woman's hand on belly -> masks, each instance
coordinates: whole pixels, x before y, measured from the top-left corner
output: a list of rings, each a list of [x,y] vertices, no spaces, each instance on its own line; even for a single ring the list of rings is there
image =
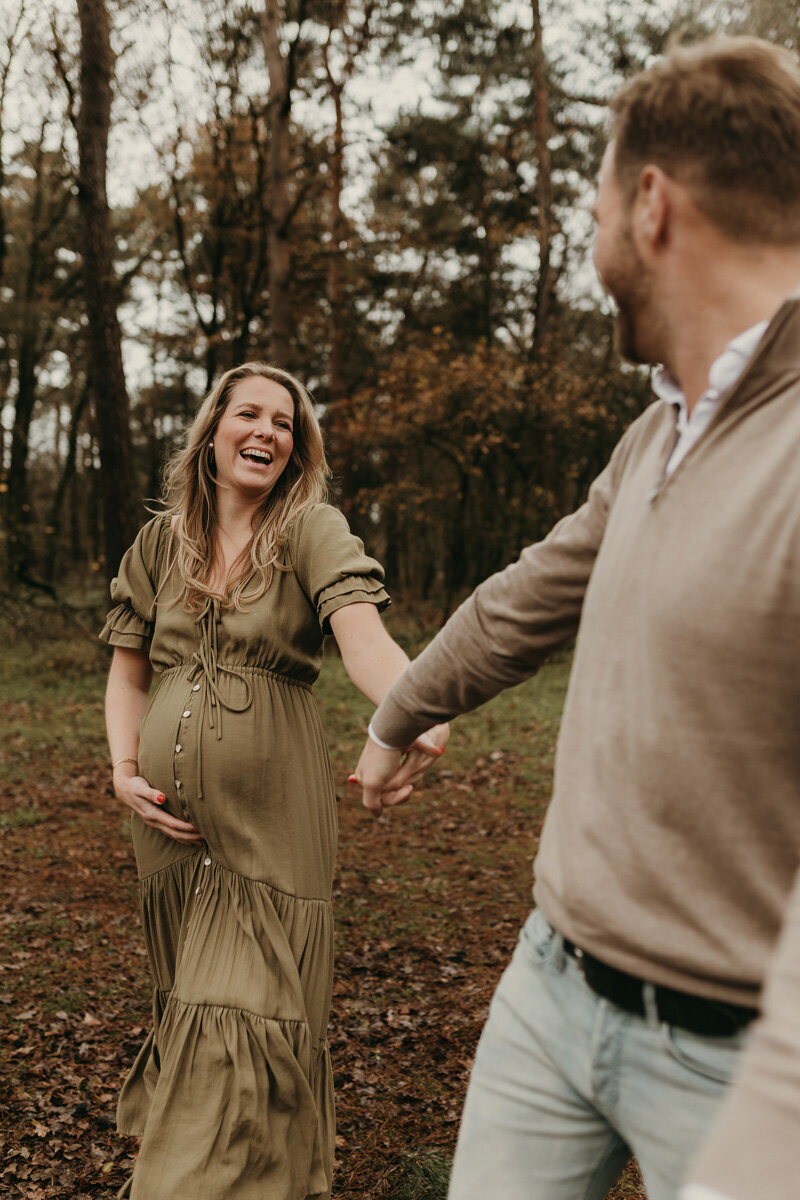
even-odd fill
[[[191,824],[171,815],[163,809],[166,799],[163,793],[151,787],[146,779],[136,774],[123,774],[123,767],[118,767],[114,774],[114,790],[118,798],[140,817],[145,824],[182,844],[199,846],[203,844],[202,838],[198,830]]]

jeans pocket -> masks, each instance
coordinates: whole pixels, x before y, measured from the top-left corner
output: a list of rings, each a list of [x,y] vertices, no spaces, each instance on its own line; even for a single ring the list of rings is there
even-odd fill
[[[716,1083],[726,1085],[730,1083],[737,1067],[741,1051],[747,1039],[747,1030],[743,1030],[731,1037],[711,1037],[694,1034],[675,1026],[662,1025],[662,1035],[665,1049],[672,1060],[695,1075]]]
[[[553,929],[540,909],[534,909],[523,926],[520,936],[520,947],[534,965],[543,966],[550,964],[557,958],[561,945],[560,935]]]

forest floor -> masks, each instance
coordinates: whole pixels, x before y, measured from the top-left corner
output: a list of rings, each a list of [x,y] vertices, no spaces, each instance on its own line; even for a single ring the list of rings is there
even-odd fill
[[[533,680],[456,723],[448,753],[410,803],[375,820],[361,808],[359,793],[344,783],[360,751],[371,706],[353,690],[335,653],[329,653],[316,692],[328,736],[339,798],[340,846],[334,896],[337,927],[336,968],[330,1033],[337,1097],[335,1200],[443,1200],[470,1066],[492,993],[530,906],[531,863],[551,786],[554,746],[570,663],[564,655]],[[118,1089],[145,1035],[150,1012],[148,967],[139,928],[136,875],[126,818],[111,792],[101,704],[108,655],[85,631],[43,611],[0,629],[0,1080],[0,1195],[4,1200],[113,1197],[131,1169],[138,1143],[113,1130]],[[409,618],[391,616],[392,631],[413,653],[423,636]],[[633,1164],[611,1196],[628,1200],[644,1196]]]

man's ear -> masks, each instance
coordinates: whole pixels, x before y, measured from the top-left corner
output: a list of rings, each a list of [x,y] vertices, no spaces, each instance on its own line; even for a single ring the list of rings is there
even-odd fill
[[[650,163],[642,169],[632,210],[632,233],[636,247],[643,259],[647,262],[661,253],[669,240],[671,212],[670,181],[664,170]]]

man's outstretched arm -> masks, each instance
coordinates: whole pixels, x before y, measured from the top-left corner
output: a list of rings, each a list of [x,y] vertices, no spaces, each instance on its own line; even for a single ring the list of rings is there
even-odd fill
[[[479,706],[502,690],[526,680],[553,651],[576,636],[586,588],[600,546],[626,454],[627,434],[617,447],[607,468],[593,484],[587,502],[575,513],[560,522],[545,540],[525,549],[517,562],[482,583],[452,616],[437,636],[396,682],[377,710],[370,725],[371,735],[354,775],[364,788],[364,806],[379,810],[381,792],[396,790],[402,777],[401,753],[427,730]]]

